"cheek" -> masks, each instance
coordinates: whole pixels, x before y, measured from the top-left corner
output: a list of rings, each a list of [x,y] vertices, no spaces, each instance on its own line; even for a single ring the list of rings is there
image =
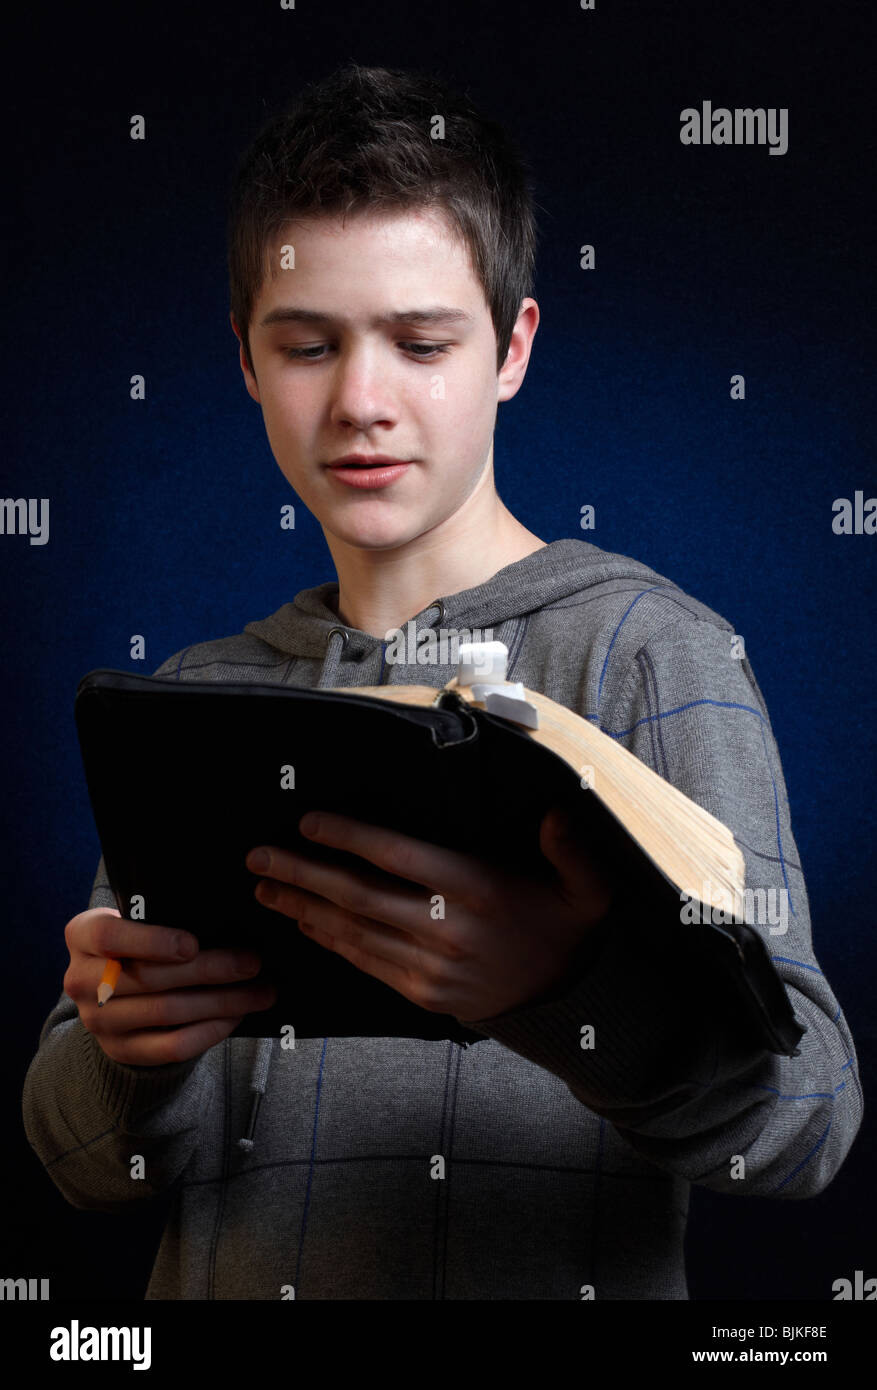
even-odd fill
[[[316,417],[317,407],[311,397],[315,394],[300,386],[295,391],[269,388],[262,396],[263,417],[267,434],[272,446],[288,447],[291,441],[306,439],[310,432],[310,422]]]
[[[480,470],[496,427],[496,403],[489,394],[474,395],[467,392],[460,402],[459,407],[455,408],[453,401],[449,402],[449,427],[460,455],[468,458],[472,467]]]
[[[430,375],[425,391],[425,403],[414,404],[435,434],[443,434],[457,442],[464,439],[469,440],[475,445],[475,435],[480,441],[485,433],[492,433],[497,406],[494,379],[486,377],[480,378],[467,369],[456,371],[437,367]]]

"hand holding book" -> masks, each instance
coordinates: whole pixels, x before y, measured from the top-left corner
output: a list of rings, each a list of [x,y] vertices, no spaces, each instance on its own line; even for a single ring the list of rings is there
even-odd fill
[[[337,814],[310,812],[299,824],[300,833],[321,844],[356,855],[375,868],[362,870],[336,865],[272,845],[247,856],[247,867],[263,876],[254,893],[260,904],[292,919],[308,938],[394,989],[423,1009],[467,1020],[485,1020],[528,1004],[556,987],[580,952],[583,943],[605,918],[613,895],[608,881],[589,855],[587,837],[557,806],[542,818],[539,849],[555,872],[543,877],[510,872],[478,857]]]
[[[752,1028],[770,1050],[792,1054],[803,1032],[761,936],[743,920],[744,859],[731,830],[590,722],[538,692],[505,681],[503,668],[435,687],[402,685],[313,689],[256,682],[204,682],[96,670],[80,681],[76,702],[77,726],[107,877],[121,915],[190,932],[203,950],[244,947],[261,957],[264,981],[277,987],[276,1003],[242,1018],[231,1037],[389,1037],[482,1041],[476,1023],[564,991],[619,930],[632,951],[647,940],[662,961],[681,960],[696,973],[698,992],[728,1010],[735,1028]],[[256,895],[247,853],[259,844],[277,848],[269,874],[281,888],[279,912]],[[298,826],[304,813],[315,810],[346,830],[340,840],[306,839]],[[559,806],[582,828],[573,852],[562,854],[549,829]],[[688,897],[706,906],[693,932],[679,906]],[[300,907],[315,931],[293,928]]]

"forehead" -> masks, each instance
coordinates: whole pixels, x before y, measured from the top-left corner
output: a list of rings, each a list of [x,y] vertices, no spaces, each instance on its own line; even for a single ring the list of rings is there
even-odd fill
[[[294,285],[300,292],[318,288],[322,297],[329,288],[346,297],[355,288],[357,296],[369,290],[384,296],[391,287],[401,294],[443,289],[443,299],[452,292],[473,312],[489,312],[480,282],[475,274],[468,246],[446,213],[437,207],[412,209],[312,215],[287,219],[266,247],[268,273],[261,289],[260,303],[268,303]],[[286,269],[283,248],[293,247],[294,259],[285,251]]]

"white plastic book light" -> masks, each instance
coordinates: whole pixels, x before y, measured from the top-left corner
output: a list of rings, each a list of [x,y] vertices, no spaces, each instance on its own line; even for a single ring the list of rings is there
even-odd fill
[[[457,679],[459,685],[471,687],[474,700],[484,704],[488,712],[533,729],[539,729],[539,718],[537,708],[525,698],[523,684],[505,681],[509,649],[501,642],[460,643]]]

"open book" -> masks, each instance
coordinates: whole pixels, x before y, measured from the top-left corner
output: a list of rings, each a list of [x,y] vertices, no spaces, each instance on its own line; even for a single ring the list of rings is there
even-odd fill
[[[273,1009],[247,1016],[231,1036],[279,1036],[284,1026],[297,1036],[405,1036],[475,1042],[483,1036],[452,1017],[420,1009],[400,994],[299,933],[292,921],[260,905],[252,895],[258,877],[245,868],[246,853],[257,844],[274,844],[367,871],[366,861],[302,839],[296,825],[307,809],[333,811],[480,856],[511,872],[555,873],[538,849],[539,824],[552,805],[571,811],[616,888],[613,931],[637,922],[658,945],[683,932],[685,957],[697,962],[704,995],[721,993],[770,1051],[792,1054],[803,1033],[761,936],[745,920],[744,860],[730,830],[596,727],[547,697],[519,686],[519,717],[509,700],[501,716],[483,687],[454,680],[443,688],[403,685],[326,690],[245,682],[197,682],[101,670],[89,673],[78,685],[75,714],[89,793],[109,880],[121,915],[194,932],[203,948],[232,944],[256,949],[280,995]],[[695,918],[680,909],[686,899],[704,905]],[[425,911],[435,889],[424,888]]]
[[[745,912],[745,863],[731,832],[722,822],[688,798],[613,739],[570,710],[547,697],[523,687],[525,701],[539,713],[538,727],[529,731],[529,737],[566,761],[576,774],[584,791],[590,790],[621,823],[632,838],[681,894],[715,909],[714,917],[718,922],[724,914],[743,919]],[[394,700],[410,705],[431,706],[436,702],[437,690],[426,686],[346,687],[339,693]],[[481,704],[470,687],[454,679],[443,688],[477,707]]]

